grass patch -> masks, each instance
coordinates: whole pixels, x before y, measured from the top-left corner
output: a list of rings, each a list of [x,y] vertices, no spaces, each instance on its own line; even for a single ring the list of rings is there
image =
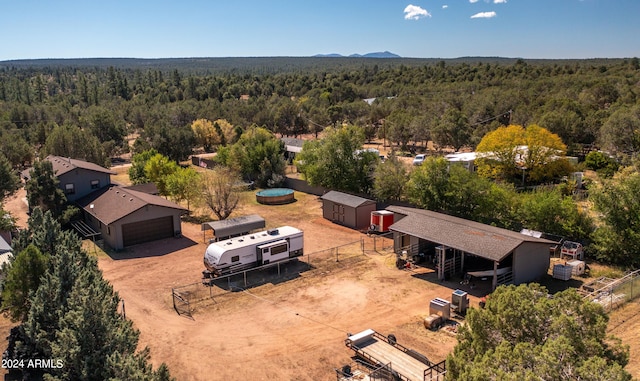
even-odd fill
[[[130,181],[128,172],[129,168],[127,167],[118,167],[116,168],[112,168],[110,169],[116,173],[115,175],[111,175],[111,182],[121,184],[125,186],[129,186],[133,183]]]
[[[614,279],[623,277],[625,273],[624,270],[614,266],[596,263],[590,263],[589,266],[590,269],[589,274],[589,278],[596,278],[605,277]]]
[[[83,240],[82,241],[82,247],[85,251],[87,253],[92,255],[96,255],[98,257],[108,256],[107,252],[99,245],[104,245],[103,241],[94,242],[94,241],[89,239],[85,239]]]

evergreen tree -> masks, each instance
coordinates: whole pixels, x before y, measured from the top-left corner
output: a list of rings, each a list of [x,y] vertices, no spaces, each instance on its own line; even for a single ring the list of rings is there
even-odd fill
[[[59,181],[54,173],[52,163],[46,159],[35,162],[30,174],[30,178],[26,183],[27,198],[30,209],[32,210],[39,206],[44,211],[51,211],[54,217],[59,218],[62,214],[67,200],[63,191],[58,187]]]
[[[7,197],[15,192],[19,187],[20,181],[18,177],[13,170],[11,164],[1,151],[0,153],[0,203]]]
[[[41,213],[36,208],[29,222],[29,227],[20,233],[16,246],[26,245],[33,254],[39,251],[36,247],[43,246],[43,239],[49,240],[49,260],[36,291],[29,293],[30,305],[25,320],[19,329],[18,342],[9,343],[15,347],[15,352],[6,354],[11,358],[33,359],[42,358],[62,360],[63,367],[33,370],[24,374],[25,379],[43,377],[48,380],[96,380],[144,380],[157,381],[172,380],[165,366],[161,366],[155,373],[148,362],[150,352],[146,348],[136,354],[139,332],[133,328],[132,322],[123,318],[117,311],[119,296],[102,276],[95,259],[82,250],[81,242],[75,234],[62,232],[49,213]],[[31,265],[42,262],[35,260]]]
[[[476,380],[601,380],[604,374],[607,380],[631,381],[631,375],[623,369],[629,358],[629,349],[621,344],[619,339],[607,337],[606,332],[608,317],[601,305],[585,300],[573,288],[550,296],[545,288],[536,284],[515,286],[500,286],[489,296],[484,309],[470,309],[466,317],[466,324],[462,325],[458,333],[458,343],[447,359],[447,370],[446,379],[459,381]]]
[[[12,321],[23,321],[29,311],[30,303],[30,294],[36,291],[40,283],[40,279],[46,269],[48,258],[38,248],[31,244],[25,249],[19,252],[15,258],[10,264],[7,269],[2,269],[5,274],[2,291],[2,308],[6,315],[7,313]]]

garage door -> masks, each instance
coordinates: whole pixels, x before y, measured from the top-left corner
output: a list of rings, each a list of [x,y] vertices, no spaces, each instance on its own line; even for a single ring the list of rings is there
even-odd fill
[[[124,246],[129,246],[145,242],[171,237],[174,235],[173,222],[173,216],[168,216],[155,219],[122,225],[123,243]]]

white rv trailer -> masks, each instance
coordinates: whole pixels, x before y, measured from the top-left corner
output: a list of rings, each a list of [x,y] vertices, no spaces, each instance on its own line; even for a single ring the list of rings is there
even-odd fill
[[[204,257],[204,264],[207,270],[214,276],[229,274],[251,268],[303,255],[303,231],[290,226],[283,226],[278,228],[258,232],[212,243],[206,249]]]

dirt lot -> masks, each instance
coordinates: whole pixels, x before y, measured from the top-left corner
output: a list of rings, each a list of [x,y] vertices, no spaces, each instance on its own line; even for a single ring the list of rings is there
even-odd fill
[[[393,255],[366,250],[366,254],[301,273],[298,278],[276,284],[268,284],[228,295],[197,309],[192,318],[177,315],[172,305],[171,288],[200,281],[203,254],[206,247],[199,224],[183,223],[183,238],[164,240],[137,246],[115,254],[99,256],[99,265],[125,302],[126,314],[141,332],[140,346],[150,346],[153,364],[167,363],[177,380],[334,380],[335,376],[333,369],[350,362],[351,353],[343,344],[346,334],[372,328],[384,334],[394,333],[400,343],[424,354],[433,361],[442,361],[455,345],[455,337],[443,331],[431,332],[422,327],[422,320],[428,313],[428,301],[435,297],[450,298],[451,290],[460,286],[455,283],[443,284],[437,282],[429,269],[402,271],[395,269]],[[328,222],[321,217],[320,201],[316,197],[296,192],[296,203],[280,206],[264,206],[256,204],[250,193],[238,215],[257,213],[265,217],[269,228],[286,224],[301,228],[305,233],[305,253],[315,252],[364,238],[367,249],[372,249],[371,239],[360,233]],[[640,377],[640,336],[640,306],[635,302],[612,314],[610,331],[631,345],[632,364],[628,368],[636,377]],[[7,202],[5,207],[19,217],[19,223],[23,226],[25,207],[20,194]],[[0,322],[0,331],[7,332],[11,324],[3,318]],[[472,297],[472,306],[477,305],[477,298]],[[6,347],[6,339],[0,345]]]
[[[268,284],[222,298],[214,304],[198,308],[191,319],[177,315],[172,306],[171,287],[200,281],[204,245],[199,225],[183,224],[184,239],[161,241],[141,246],[115,256],[100,258],[100,266],[125,301],[127,314],[141,331],[141,344],[151,347],[154,362],[166,362],[178,380],[233,379],[256,379],[327,380],[335,378],[333,369],[349,362],[351,354],[343,343],[347,333],[373,328],[385,334],[394,333],[400,342],[422,352],[434,360],[442,360],[455,344],[455,338],[449,334],[426,331],[421,324],[428,311],[428,301],[435,296],[447,297],[452,291],[410,272],[394,269],[391,255],[370,252],[336,264],[301,273],[298,278],[277,284]],[[366,238],[369,246],[371,239],[356,231],[335,225],[321,218],[320,201],[314,196],[296,193],[297,203],[281,206],[262,206],[250,201],[239,214],[257,213],[266,218],[269,227],[290,224],[305,231],[305,251],[309,253]],[[320,259],[318,255],[312,255],[312,261]]]

